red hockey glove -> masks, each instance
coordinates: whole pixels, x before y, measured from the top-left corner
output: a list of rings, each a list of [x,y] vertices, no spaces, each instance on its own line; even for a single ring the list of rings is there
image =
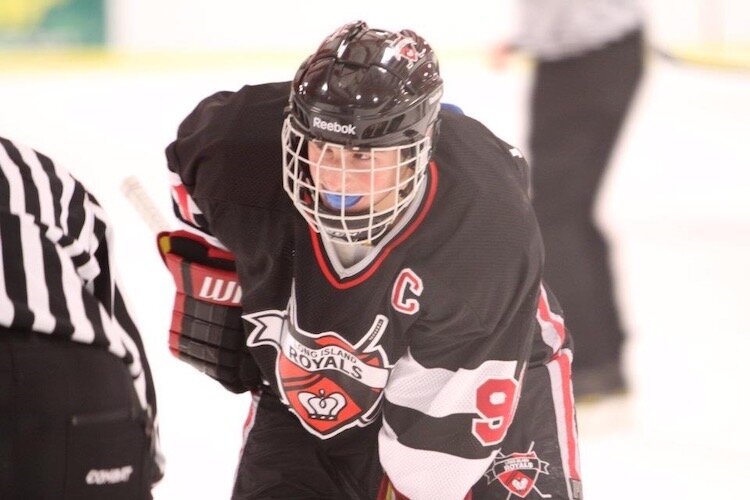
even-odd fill
[[[218,381],[227,389],[236,393],[257,389],[261,384],[261,376],[256,364],[246,347],[246,336],[243,329],[242,310],[240,305],[241,291],[232,254],[212,246],[196,235],[185,231],[162,232],[157,237],[159,250],[176,284],[176,292],[169,338],[169,348],[176,357]]]

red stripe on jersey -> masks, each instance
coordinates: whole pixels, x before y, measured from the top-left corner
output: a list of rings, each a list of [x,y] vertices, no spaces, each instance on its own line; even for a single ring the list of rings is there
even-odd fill
[[[559,337],[561,346],[564,344],[566,335],[564,323],[561,317],[551,311],[545,287],[542,284],[538,304],[538,312],[541,319],[549,323],[553,326]]]
[[[569,349],[563,349],[553,358],[552,362],[557,364],[560,368],[561,384],[561,389],[564,414],[564,427],[566,435],[567,447],[567,457],[563,457],[567,462],[569,474],[571,479],[580,480],[580,474],[578,468],[578,455],[577,436],[574,417],[574,401],[572,392],[571,373],[571,353]]]
[[[257,413],[257,409],[260,398],[260,392],[251,392],[251,402],[247,417],[243,425],[242,431],[243,435],[242,445],[240,450],[239,457],[241,458],[244,453],[244,448],[247,442],[248,437],[254,426]]]
[[[189,204],[189,196],[186,189],[184,185],[180,184],[172,186],[173,191],[174,191],[180,213],[183,219],[193,224],[196,224],[195,218],[190,209]]]
[[[255,422],[255,418],[257,414],[257,407],[259,399],[260,398],[259,393],[251,392],[251,402],[248,414],[243,425],[243,433],[245,437],[251,430]]]
[[[312,244],[319,267],[329,283],[336,288],[342,290],[354,287],[365,281],[374,274],[393,249],[403,242],[414,232],[424,219],[430,208],[437,192],[438,178],[437,168],[435,162],[431,160],[430,165],[430,188],[425,202],[422,209],[407,228],[384,248],[379,255],[364,273],[348,281],[339,281],[331,269],[327,260],[325,257],[318,234],[310,226],[309,228]]]

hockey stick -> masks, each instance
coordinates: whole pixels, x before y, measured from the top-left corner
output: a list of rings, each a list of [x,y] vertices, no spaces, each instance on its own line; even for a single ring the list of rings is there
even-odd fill
[[[140,182],[135,176],[128,176],[122,182],[120,187],[123,194],[140,215],[142,219],[155,234],[170,230],[170,225],[166,218],[156,205],[151,197]]]

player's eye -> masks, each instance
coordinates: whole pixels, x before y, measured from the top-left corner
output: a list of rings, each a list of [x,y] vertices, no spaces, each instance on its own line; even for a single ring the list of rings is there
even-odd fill
[[[369,161],[372,159],[373,155],[369,152],[357,152],[353,153],[353,158],[358,161]]]

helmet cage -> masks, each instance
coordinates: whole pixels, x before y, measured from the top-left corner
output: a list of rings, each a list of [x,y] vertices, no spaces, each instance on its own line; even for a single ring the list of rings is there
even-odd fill
[[[382,237],[414,199],[425,181],[432,143],[430,134],[409,143],[385,147],[368,147],[350,148],[344,145],[326,142],[321,147],[352,151],[369,154],[369,168],[363,169],[360,164],[355,174],[369,176],[367,188],[347,186],[347,180],[352,171],[346,164],[346,155],[341,154],[342,164],[334,165],[325,164],[325,154],[312,163],[307,155],[310,139],[305,132],[297,128],[290,115],[285,121],[282,132],[284,187],[297,209],[316,232],[322,232],[339,242],[354,244],[366,242],[375,243]],[[344,203],[337,207],[332,207],[323,200],[331,196],[347,199],[358,199],[365,196],[369,201],[368,205],[355,211],[347,208]],[[319,182],[314,182],[311,171],[316,171],[318,179],[323,172],[338,179],[336,191],[328,190]],[[395,152],[396,161],[391,164],[382,164],[382,153]],[[393,178],[383,187],[375,184],[378,177]]]

